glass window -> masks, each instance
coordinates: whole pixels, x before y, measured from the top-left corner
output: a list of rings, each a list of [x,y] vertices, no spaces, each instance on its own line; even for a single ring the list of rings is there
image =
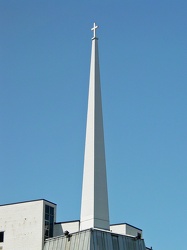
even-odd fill
[[[0,242],[4,242],[4,232],[0,232]]]
[[[47,205],[45,205],[45,239],[50,238],[48,237],[53,237],[54,220],[54,208]]]
[[[49,220],[49,214],[45,214],[45,220]]]
[[[48,214],[49,214],[49,206],[47,204],[45,207],[45,213]]]
[[[52,224],[54,223],[54,216],[50,215],[49,220],[51,225]]]
[[[54,215],[54,208],[52,207],[50,207],[50,215]]]

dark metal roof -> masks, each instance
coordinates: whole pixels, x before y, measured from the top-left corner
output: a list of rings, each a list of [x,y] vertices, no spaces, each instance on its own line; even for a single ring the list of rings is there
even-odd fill
[[[43,201],[48,202],[56,206],[58,204],[56,204],[45,199],[37,199],[35,200],[31,200],[19,202],[5,204],[1,204],[0,206],[5,206],[18,204],[25,203],[34,202],[39,201]]]
[[[66,221],[60,222],[55,222],[55,224],[63,224],[68,223],[79,222],[80,224],[80,220],[74,220],[70,221]]]
[[[134,250],[146,250],[145,244],[143,239],[137,239],[133,237],[126,236],[124,235],[114,234],[109,231],[105,231],[97,229],[87,229],[87,230],[76,232],[78,233],[69,234],[53,238],[47,239],[45,242],[44,246],[44,250],[99,250],[114,250],[116,249],[121,250],[125,250],[129,249]]]

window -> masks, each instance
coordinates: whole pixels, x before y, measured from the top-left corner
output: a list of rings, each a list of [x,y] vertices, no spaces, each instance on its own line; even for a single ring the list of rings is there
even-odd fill
[[[136,239],[137,237],[137,239],[141,239],[141,233],[138,232],[137,235]]]
[[[4,242],[4,232],[0,232],[0,242]]]
[[[52,237],[53,237],[54,220],[54,208],[47,205],[45,205],[45,239]]]

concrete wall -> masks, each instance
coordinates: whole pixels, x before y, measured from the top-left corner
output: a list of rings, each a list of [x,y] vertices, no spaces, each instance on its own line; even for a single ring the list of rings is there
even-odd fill
[[[130,225],[126,224],[126,235],[135,236],[136,237],[139,233],[141,236],[142,239],[142,230],[139,229]]]
[[[32,201],[20,203],[5,205],[0,206],[0,231],[4,231],[4,242],[0,243],[0,247],[4,250],[42,250],[44,241],[44,214],[45,204],[56,207],[55,205],[47,202],[44,200],[38,200],[36,201]]]
[[[137,237],[138,233],[141,234],[142,237],[142,230],[135,227],[131,225],[124,223],[125,224],[121,224],[111,225],[110,228],[111,232],[124,235],[130,236]]]
[[[54,226],[54,238],[55,236],[59,236],[63,235],[64,232],[67,231],[71,234],[79,231],[80,225],[80,221],[72,221],[68,222],[56,223]]]
[[[125,224],[118,224],[116,225],[110,225],[110,228],[111,232],[123,235],[127,234],[126,233],[126,228]]]

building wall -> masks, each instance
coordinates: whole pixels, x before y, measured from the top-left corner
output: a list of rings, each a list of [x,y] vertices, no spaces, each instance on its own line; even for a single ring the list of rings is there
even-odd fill
[[[77,221],[72,221],[66,222],[56,223],[54,226],[54,237],[63,235],[64,232],[67,231],[71,234],[79,231],[80,229],[80,222],[79,220]]]
[[[110,225],[110,228],[111,232],[124,235],[126,234],[126,229],[125,224],[119,224],[115,225]]]
[[[142,230],[139,229],[130,225],[126,224],[126,235],[134,236],[137,237],[139,233],[141,236],[142,239]]]
[[[124,223],[125,224],[121,224],[111,225],[110,228],[111,232],[124,235],[136,237],[139,235],[137,234],[141,234],[141,239],[142,237],[142,230],[135,227],[131,225]]]
[[[4,250],[42,250],[44,241],[44,216],[45,204],[51,205],[55,207],[55,205],[47,202],[43,200],[34,201],[12,204],[0,206],[0,232],[4,231],[4,242],[0,243],[0,247]]]

